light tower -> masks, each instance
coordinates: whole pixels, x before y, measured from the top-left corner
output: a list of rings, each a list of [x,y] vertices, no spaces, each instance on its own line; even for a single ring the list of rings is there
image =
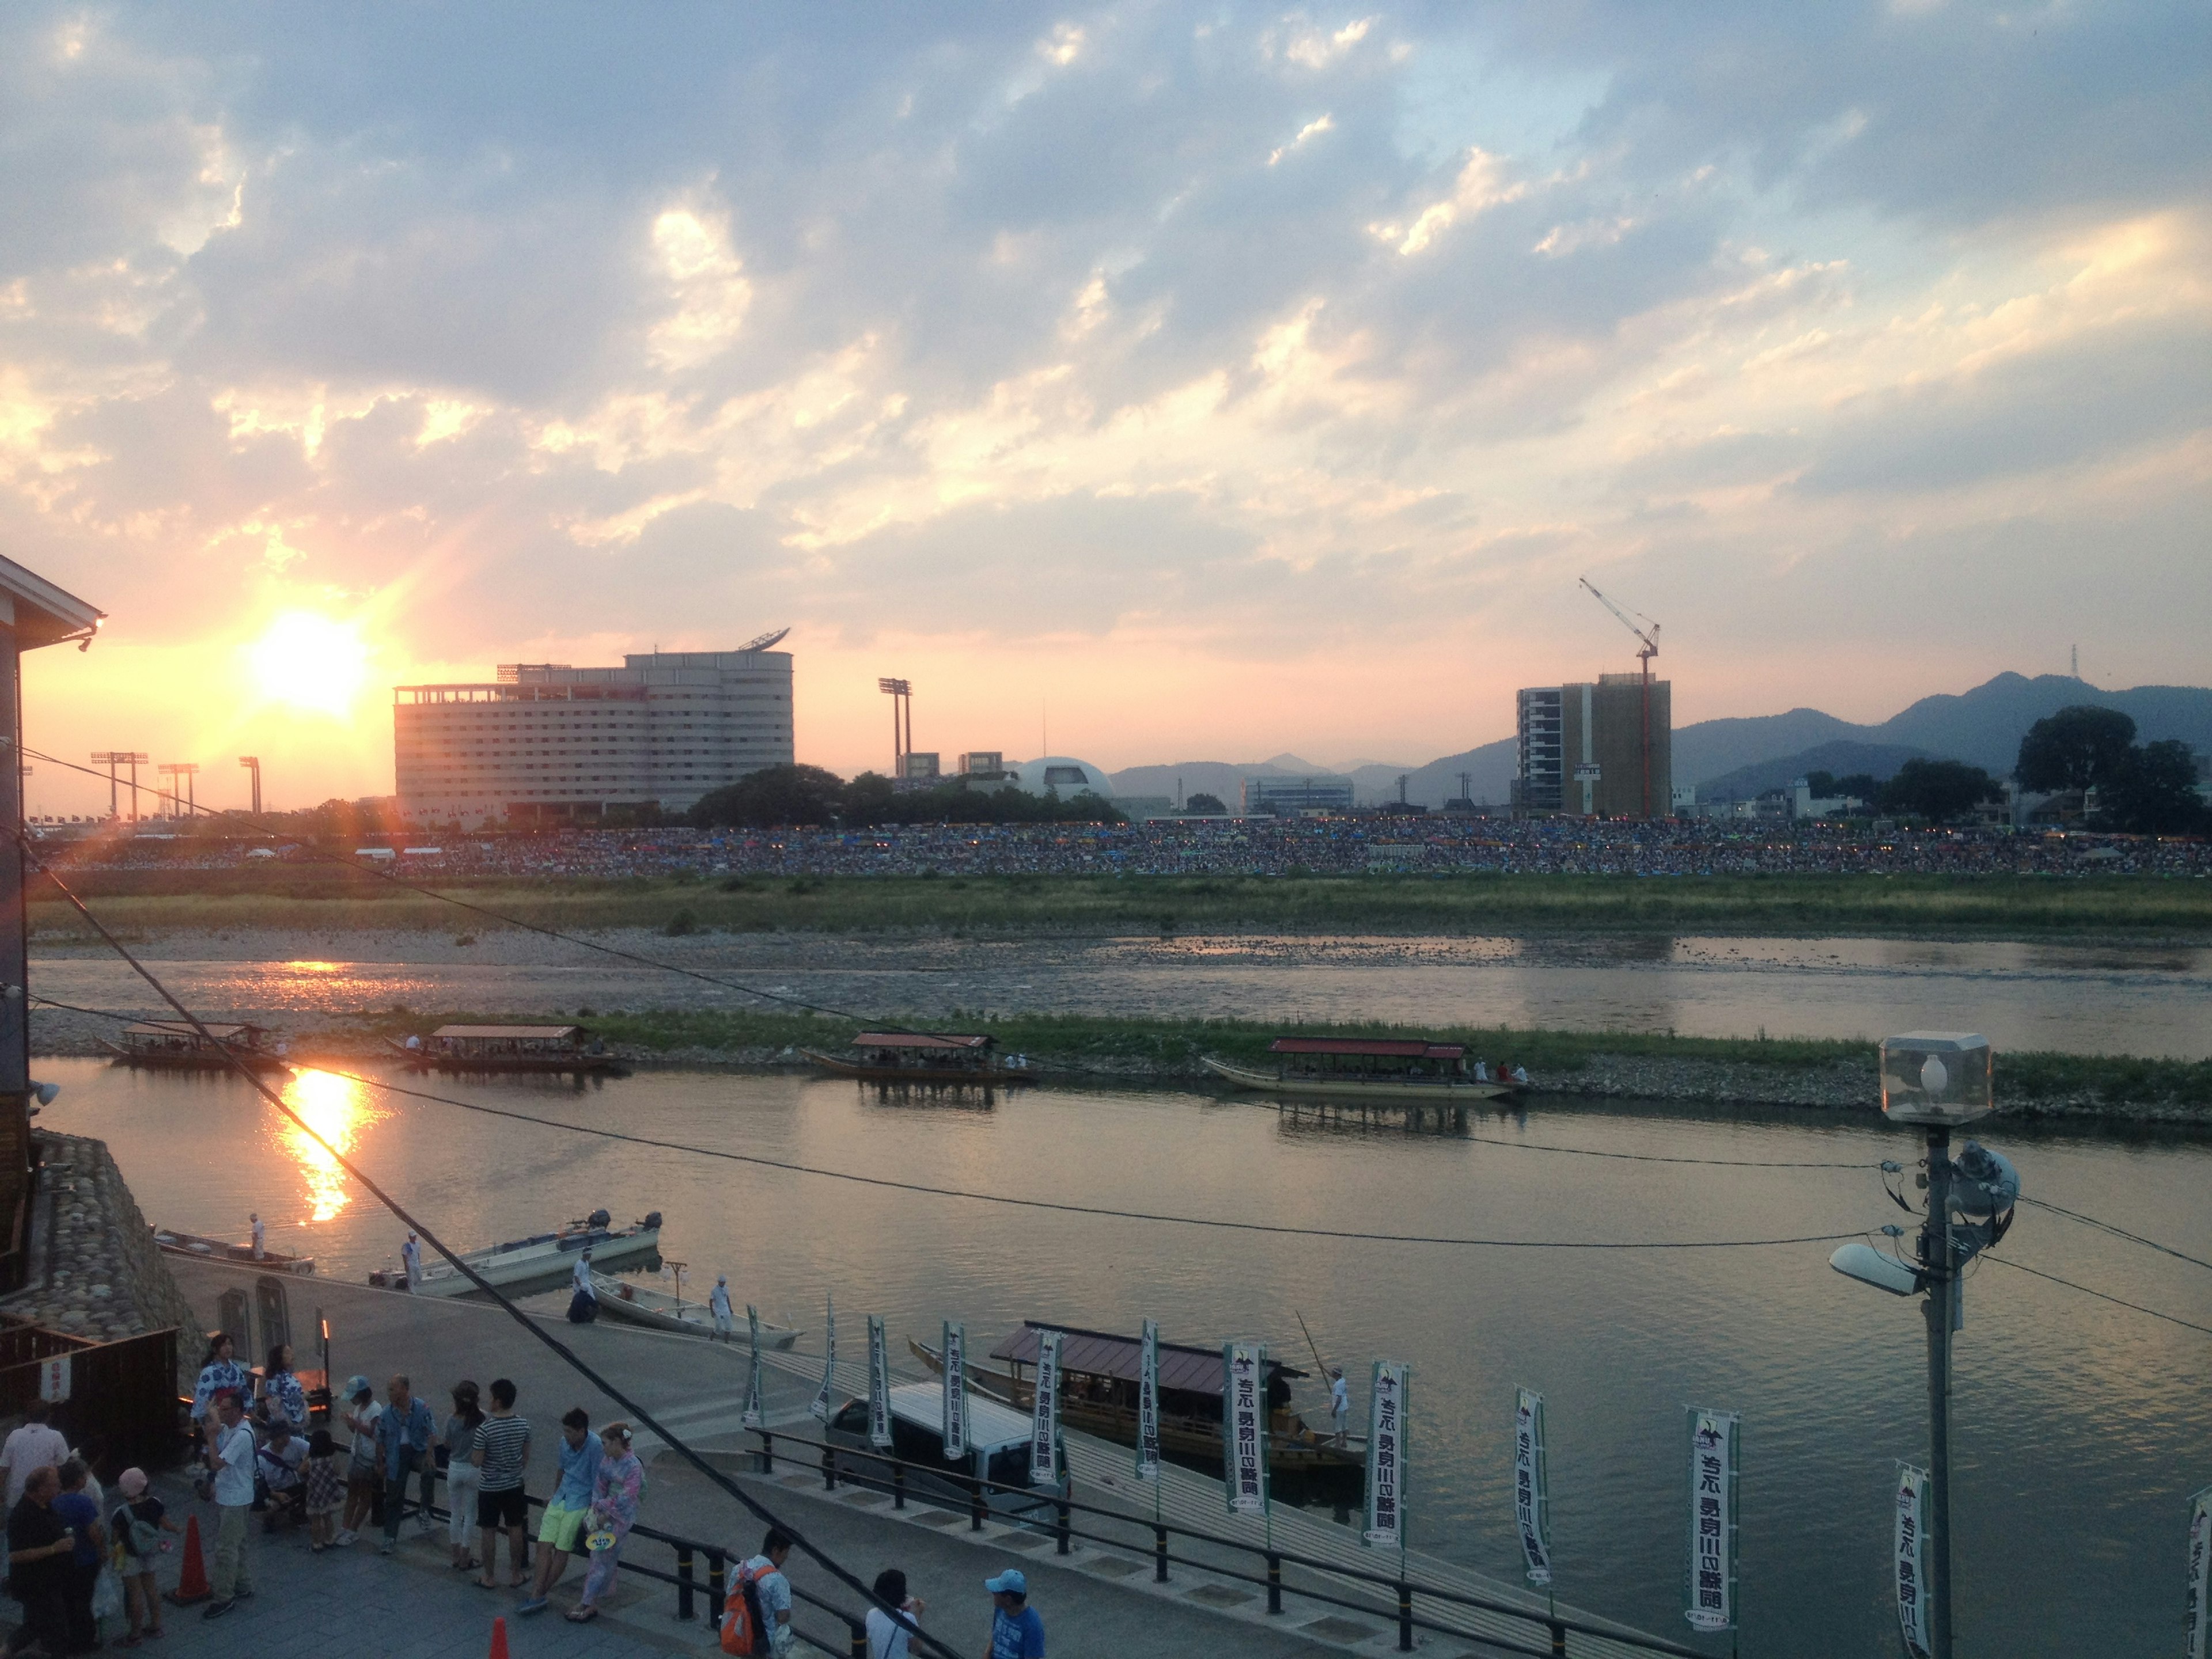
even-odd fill
[[[912,749],[911,710],[911,683],[903,678],[883,678],[878,680],[878,690],[892,697],[894,718],[894,778],[904,778],[906,757]]]
[[[156,770],[170,779],[170,787],[167,793],[173,808],[187,817],[196,811],[196,785],[193,781],[199,769],[197,763],[162,763]],[[179,793],[179,780],[183,780],[183,793]]]
[[[129,787],[132,802],[131,817],[135,820],[137,815],[138,783],[137,778],[137,766],[149,760],[149,756],[143,752],[109,750],[93,753],[89,757],[94,763],[107,765],[111,786],[111,818],[118,816],[117,766],[128,765],[130,769]]]
[[[258,817],[262,812],[262,802],[260,761],[258,757],[240,757],[237,761],[240,766],[251,771],[251,813]]]

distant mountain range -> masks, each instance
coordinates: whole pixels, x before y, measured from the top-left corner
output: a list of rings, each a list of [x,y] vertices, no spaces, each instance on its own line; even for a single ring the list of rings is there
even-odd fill
[[[2002,776],[2011,770],[2021,737],[2035,721],[2071,704],[2091,703],[2121,709],[2136,720],[2141,741],[2180,738],[2199,752],[2212,752],[2212,689],[2153,685],[2110,692],[2067,675],[2027,677],[2008,672],[1965,693],[1925,697],[1879,725],[1858,725],[1808,708],[1772,715],[1708,720],[1677,729],[1673,734],[1674,779],[1697,781],[1702,799],[1745,799],[1815,769],[1887,776],[1915,756],[1960,759]],[[1243,777],[1348,774],[1363,804],[1397,799],[1399,775],[1406,775],[1407,799],[1433,807],[1458,794],[1463,772],[1474,800],[1504,802],[1516,769],[1516,742],[1510,737],[1419,765],[1364,762],[1341,768],[1317,765],[1290,753],[1249,763],[1199,761],[1131,768],[1111,775],[1117,794],[1167,797],[1210,792],[1235,810]]]

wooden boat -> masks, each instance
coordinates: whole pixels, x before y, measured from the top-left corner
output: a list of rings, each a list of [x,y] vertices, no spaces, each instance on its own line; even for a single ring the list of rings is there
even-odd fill
[[[1023,1060],[1011,1060],[995,1053],[998,1039],[987,1034],[908,1033],[873,1031],[856,1034],[852,1045],[859,1058],[848,1059],[806,1049],[800,1050],[811,1063],[831,1074],[865,1081],[938,1086],[1029,1085],[1038,1080],[1038,1070]]]
[[[257,1259],[250,1243],[240,1243],[214,1237],[158,1228],[152,1232],[157,1249],[178,1255],[252,1266],[269,1272],[312,1275],[316,1269],[313,1257],[289,1255],[266,1249]]]
[[[713,1316],[706,1304],[611,1275],[595,1273],[591,1275],[600,1312],[611,1318],[659,1330],[711,1337],[714,1334]],[[791,1349],[802,1332],[763,1321],[759,1328],[763,1349],[783,1351]],[[732,1340],[742,1343],[747,1340],[747,1328],[739,1310]]]
[[[656,1259],[662,1218],[656,1210],[630,1228],[613,1229],[605,1209],[558,1230],[462,1253],[462,1259],[492,1286],[501,1287],[570,1276],[578,1254],[590,1249],[594,1268]],[[477,1287],[443,1259],[426,1259],[421,1279],[412,1287],[416,1295],[444,1297],[468,1294]],[[368,1274],[368,1283],[387,1288],[407,1289],[404,1270],[387,1267]]]
[[[1272,1069],[1237,1065],[1206,1056],[1202,1062],[1210,1071],[1238,1087],[1280,1093],[1439,1103],[1468,1103],[1502,1097],[1522,1086],[1513,1081],[1477,1078],[1470,1067],[1462,1045],[1413,1040],[1279,1037],[1270,1045],[1270,1053],[1279,1058]]]
[[[970,1363],[968,1373],[975,1390],[1024,1413],[1034,1407],[1033,1374],[1041,1330],[1062,1333],[1062,1419],[1066,1425],[1133,1447],[1137,1439],[1137,1390],[1142,1344],[1135,1338],[1030,1321],[989,1353],[1002,1367]],[[1218,1475],[1223,1462],[1221,1350],[1164,1342],[1158,1344],[1162,1451],[1172,1460]],[[1353,1436],[1341,1447],[1290,1409],[1290,1380],[1309,1374],[1271,1359],[1267,1384],[1270,1418],[1268,1458],[1272,1475],[1328,1488],[1343,1483],[1357,1486],[1364,1470],[1364,1437]],[[934,1374],[942,1374],[942,1356],[926,1345],[909,1338],[908,1349]]]
[[[578,1025],[450,1025],[442,1026],[415,1047],[387,1039],[411,1070],[455,1073],[620,1073],[624,1069],[599,1040]]]
[[[183,1022],[146,1022],[130,1024],[119,1034],[120,1042],[99,1039],[122,1063],[137,1068],[226,1071],[233,1069],[232,1055],[255,1073],[283,1073],[290,1068],[280,1048],[270,1047],[269,1029],[243,1023],[210,1024],[205,1029],[216,1041],[211,1043],[190,1024]]]

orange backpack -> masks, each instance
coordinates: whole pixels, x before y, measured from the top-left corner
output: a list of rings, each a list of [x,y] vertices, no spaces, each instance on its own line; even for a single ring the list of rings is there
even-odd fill
[[[727,1655],[764,1656],[769,1652],[769,1634],[758,1594],[758,1580],[766,1574],[756,1571],[749,1562],[738,1567],[735,1582],[728,1593],[720,1633],[720,1650]]]

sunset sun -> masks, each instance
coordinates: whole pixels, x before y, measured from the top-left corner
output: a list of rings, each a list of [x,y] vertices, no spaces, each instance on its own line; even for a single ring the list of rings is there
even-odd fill
[[[343,718],[351,709],[368,679],[369,651],[356,624],[305,611],[289,611],[276,616],[248,650],[256,685],[264,698],[300,711]]]

